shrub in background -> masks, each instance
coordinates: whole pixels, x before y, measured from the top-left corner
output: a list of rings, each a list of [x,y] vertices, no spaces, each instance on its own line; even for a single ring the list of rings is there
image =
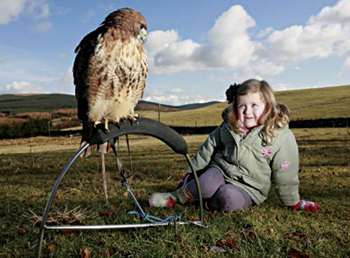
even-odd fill
[[[15,122],[13,123],[0,123],[0,139],[10,139],[27,137],[31,137],[40,135],[44,135],[48,134],[49,128],[50,125],[51,127],[51,123],[50,119],[27,119],[29,120]]]

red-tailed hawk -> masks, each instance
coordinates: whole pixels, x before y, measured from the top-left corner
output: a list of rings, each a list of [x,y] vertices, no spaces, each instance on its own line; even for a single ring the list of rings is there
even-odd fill
[[[94,127],[102,122],[107,130],[109,122],[118,123],[124,119],[134,120],[137,116],[134,112],[134,108],[143,95],[145,86],[148,68],[147,56],[143,44],[147,38],[147,24],[145,19],[142,14],[134,10],[128,8],[124,8],[116,11],[109,14],[97,29],[91,32],[83,38],[75,50],[76,56],[73,68],[73,72],[75,88],[75,93],[78,104],[78,117],[82,122],[83,127],[82,140],[82,144],[90,137]],[[102,170],[104,174],[104,155],[108,144],[104,144],[102,148]],[[90,152],[91,148],[86,151]]]
[[[109,121],[117,123],[122,119],[134,119],[136,115],[134,113],[134,108],[143,95],[145,86],[148,68],[147,57],[143,44],[146,40],[147,36],[147,24],[145,19],[141,13],[128,8],[124,8],[116,11],[109,14],[98,28],[84,37],[75,50],[77,54],[75,60],[73,69],[74,83],[76,86],[75,92],[78,105],[78,116],[83,124],[83,134],[82,141],[87,140],[91,133],[90,129],[92,125],[96,125],[100,123],[104,123],[107,130]]]

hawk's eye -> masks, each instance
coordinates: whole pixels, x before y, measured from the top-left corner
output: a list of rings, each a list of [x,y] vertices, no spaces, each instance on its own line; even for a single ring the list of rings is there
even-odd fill
[[[145,24],[141,24],[140,26],[140,30],[144,29],[147,30],[147,26]]]

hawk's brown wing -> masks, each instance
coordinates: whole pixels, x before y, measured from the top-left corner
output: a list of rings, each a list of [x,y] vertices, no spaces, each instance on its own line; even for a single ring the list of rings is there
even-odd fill
[[[78,104],[78,118],[83,121],[88,119],[87,113],[88,111],[88,87],[89,89],[88,80],[88,76],[90,68],[90,61],[94,53],[96,47],[98,43],[98,36],[106,32],[107,28],[101,26],[84,37],[76,48],[75,50],[76,56],[73,67],[73,74],[75,87],[75,94]]]
[[[88,91],[89,87],[88,82],[88,77],[90,69],[90,61],[94,54],[95,49],[98,43],[98,36],[105,33],[108,28],[101,26],[84,37],[76,48],[75,50],[76,56],[73,67],[73,75],[75,87],[75,95],[77,100],[78,110],[78,117],[82,122],[83,127],[82,138],[82,142],[87,140],[91,134],[93,129],[92,125],[88,121]]]

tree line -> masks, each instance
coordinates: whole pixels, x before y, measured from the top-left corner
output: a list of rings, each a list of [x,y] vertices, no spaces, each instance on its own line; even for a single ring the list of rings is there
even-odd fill
[[[51,125],[52,127],[50,119],[29,119],[22,122],[18,122],[10,124],[11,123],[1,123],[0,126],[0,139],[8,139],[23,138],[36,136],[41,135],[45,135],[49,132]]]

